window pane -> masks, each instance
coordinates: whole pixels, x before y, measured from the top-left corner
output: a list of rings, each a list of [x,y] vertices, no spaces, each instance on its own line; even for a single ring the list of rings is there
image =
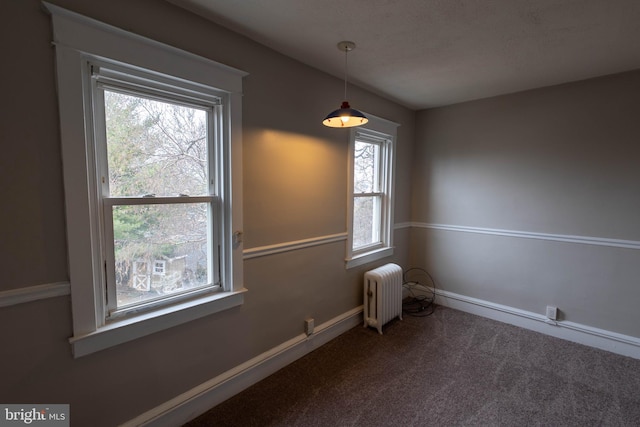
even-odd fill
[[[208,264],[208,241],[207,220],[209,203],[195,203],[190,204],[117,206],[112,207],[114,232],[115,271],[117,302],[117,308],[139,303],[160,297],[209,285],[211,275]]]
[[[147,194],[154,194],[158,196],[197,195],[208,195],[207,174],[207,115],[205,110],[105,90],[105,114],[110,196],[139,196]]]
[[[354,193],[364,193],[379,192],[379,166],[380,146],[377,144],[368,143],[356,140],[354,148]]]
[[[370,197],[354,197],[354,204],[353,229],[353,245],[354,249],[380,242],[381,212],[381,200],[380,196],[374,196]]]

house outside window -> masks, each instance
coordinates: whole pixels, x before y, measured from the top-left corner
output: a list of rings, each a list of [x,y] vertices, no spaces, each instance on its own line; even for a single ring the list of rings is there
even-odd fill
[[[52,16],[56,57],[66,211],[68,249],[74,332],[70,340],[75,358],[242,304],[245,290],[242,284],[242,242],[233,242],[233,232],[242,228],[241,186],[242,162],[241,150],[242,78],[245,73],[215,62],[99,22],[51,4],[44,4]]]
[[[367,125],[352,129],[350,135],[349,164],[349,198],[348,215],[347,268],[356,266],[392,255],[393,251],[393,195],[395,142],[397,124],[366,114],[371,119]]]

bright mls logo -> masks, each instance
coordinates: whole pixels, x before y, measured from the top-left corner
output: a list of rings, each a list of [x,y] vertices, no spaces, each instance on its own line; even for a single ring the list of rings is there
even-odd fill
[[[48,426],[67,427],[70,425],[69,420],[69,404],[63,404],[38,405],[28,404],[22,405],[16,404],[9,405],[0,405],[0,427],[9,426],[31,425],[38,426]]]

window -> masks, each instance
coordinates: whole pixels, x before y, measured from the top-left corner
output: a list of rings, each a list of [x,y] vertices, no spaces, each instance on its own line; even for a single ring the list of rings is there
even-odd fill
[[[159,275],[165,275],[166,262],[164,261],[156,261],[158,260],[154,261],[154,274]]]
[[[224,215],[220,202],[222,191],[219,185],[224,164],[217,162],[216,153],[222,151],[221,128],[222,99],[213,94],[187,90],[183,83],[159,84],[153,77],[102,62],[87,63],[91,73],[93,106],[90,119],[94,126],[94,139],[99,185],[97,204],[102,207],[102,236],[106,266],[106,318],[110,319],[134,311],[147,310],[198,293],[216,290],[221,286],[220,237]],[[162,256],[172,259],[170,275],[165,273],[166,262],[155,259]]]
[[[241,79],[246,74],[214,62],[88,19],[50,4],[45,4],[53,16],[60,113],[74,335],[70,340],[76,357],[127,341],[219,311],[242,304],[242,244],[235,240],[231,230],[241,230],[241,187],[232,183],[241,176]]]
[[[351,129],[350,148],[349,192],[350,201],[348,218],[349,222],[347,267],[351,267],[388,256],[393,253],[392,235],[393,215],[393,165],[396,125],[379,118],[372,117],[368,126]]]
[[[354,177],[353,184],[353,239],[352,246],[354,253],[382,245],[382,210],[385,194],[381,186],[384,181],[384,166],[381,155],[386,141],[371,139],[363,135],[356,135],[354,151],[353,168]]]

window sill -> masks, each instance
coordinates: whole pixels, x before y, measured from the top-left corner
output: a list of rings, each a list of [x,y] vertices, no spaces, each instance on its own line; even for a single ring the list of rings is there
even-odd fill
[[[237,291],[221,292],[194,300],[181,303],[175,305],[111,323],[99,328],[95,331],[81,336],[75,336],[70,339],[73,355],[76,358],[83,356],[175,326],[215,313],[235,307],[243,304],[245,287]]]
[[[393,255],[393,247],[384,247],[375,250],[358,255],[346,260],[346,268],[349,269],[355,267],[387,257]]]

